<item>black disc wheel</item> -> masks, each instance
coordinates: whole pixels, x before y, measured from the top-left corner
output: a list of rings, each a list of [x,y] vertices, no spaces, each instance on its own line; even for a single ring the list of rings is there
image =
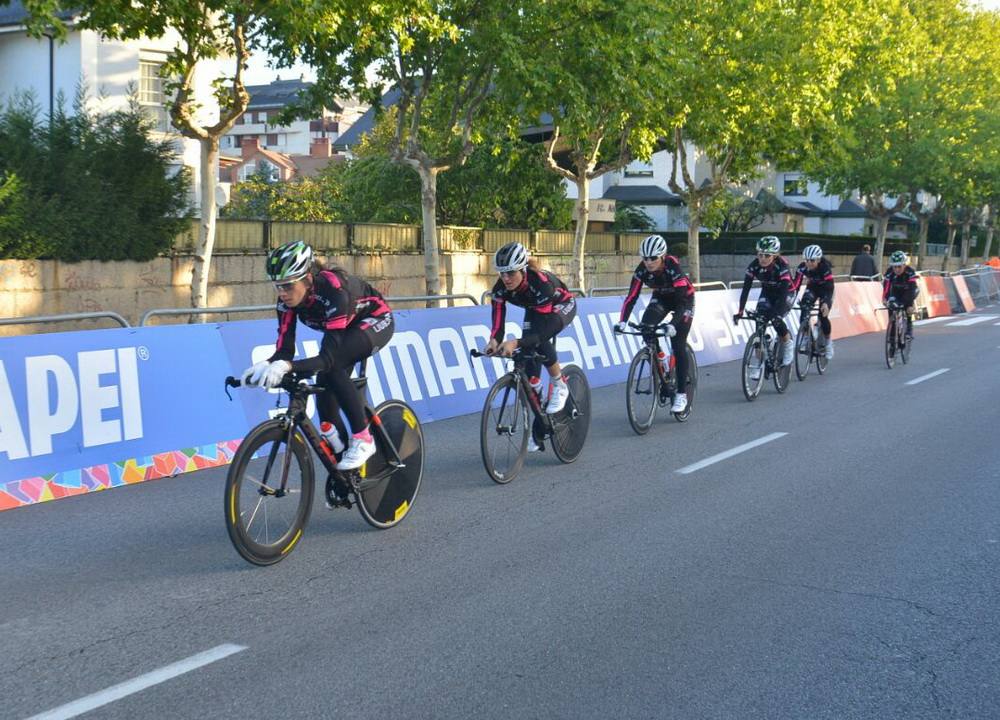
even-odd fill
[[[803,381],[807,376],[812,359],[815,346],[808,321],[800,325],[796,339],[795,364],[795,368],[796,376],[799,381]]]
[[[376,454],[359,469],[360,480],[356,494],[361,515],[372,526],[379,529],[391,528],[401,522],[411,510],[421,484],[424,461],[424,441],[421,426],[413,410],[401,401],[389,400],[375,408],[373,422],[382,429],[372,428],[372,433],[376,438]],[[383,430],[398,454],[398,461],[382,435]]]
[[[897,325],[894,314],[891,318],[886,330],[885,341],[885,358],[886,364],[889,369],[893,368],[895,364],[896,344]]]
[[[258,565],[270,565],[283,559],[300,539],[309,517],[313,500],[314,472],[310,451],[301,432],[296,430],[292,436],[292,448],[288,448],[288,433],[277,419],[260,424],[248,434],[234,456],[228,472],[225,491],[225,518],[229,536],[237,552],[248,562]]]
[[[778,393],[784,393],[788,388],[790,381],[792,369],[792,364],[783,364],[783,342],[779,339],[775,339],[771,346],[772,350],[772,365],[774,368],[773,379],[774,387]]]
[[[507,374],[498,379],[490,389],[483,407],[480,432],[482,457],[485,469],[492,480],[500,484],[506,484],[516,477],[524,464],[531,425],[525,392],[520,388],[513,374]]]
[[[763,344],[760,336],[755,334],[748,341],[745,350],[741,368],[742,386],[745,397],[749,401],[753,401],[759,394],[763,385],[765,366],[765,357]]]
[[[585,444],[589,429],[591,411],[590,400],[590,389],[585,375],[581,369],[573,365],[563,366],[563,372],[570,392],[570,396],[563,410],[550,417],[553,430],[551,441],[553,451],[562,463],[571,463],[577,459]]]
[[[685,422],[690,416],[693,407],[697,392],[698,378],[698,369],[696,357],[694,352],[688,344],[685,348],[688,366],[686,390],[687,403],[683,411],[671,413],[677,422]]]
[[[658,374],[653,365],[654,360],[649,347],[643,347],[635,355],[630,365],[626,387],[626,409],[629,422],[634,432],[640,435],[647,433],[653,424],[659,399],[660,384]]]

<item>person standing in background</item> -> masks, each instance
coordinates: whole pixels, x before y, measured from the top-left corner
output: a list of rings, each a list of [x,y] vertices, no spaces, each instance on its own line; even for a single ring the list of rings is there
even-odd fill
[[[870,279],[878,273],[875,261],[871,253],[871,245],[865,244],[859,254],[853,259],[850,271],[850,276],[863,276]]]

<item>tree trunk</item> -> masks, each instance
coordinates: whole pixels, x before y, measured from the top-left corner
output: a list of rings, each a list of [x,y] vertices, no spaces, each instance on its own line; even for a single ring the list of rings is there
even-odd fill
[[[927,243],[930,219],[930,216],[920,212],[918,215],[919,224],[918,247],[918,262],[917,269],[921,269],[926,265]]]
[[[217,208],[216,203],[217,169],[219,150],[219,137],[210,137],[199,140],[201,155],[200,180],[200,220],[198,242],[195,249],[191,291],[191,307],[201,308],[207,306],[208,282],[216,232],[216,222]]]
[[[692,192],[688,207],[687,249],[688,255],[688,269],[689,275],[694,283],[700,282],[700,238],[699,231],[701,218],[702,204],[702,199],[698,197]]]
[[[576,182],[578,194],[577,219],[574,236],[573,253],[573,259],[576,287],[586,291],[585,268],[584,260],[586,236],[589,223],[589,182],[585,174],[578,177]]]
[[[985,263],[990,259],[991,255],[992,245],[995,228],[995,221],[988,224],[986,234],[983,261]]]
[[[419,166],[418,171],[421,183],[422,227],[422,235],[424,251],[424,260],[426,295],[440,295],[440,266],[436,217],[436,183],[438,171],[433,167]],[[439,301],[427,301],[426,307],[439,307]]]
[[[883,212],[876,215],[876,244],[874,256],[878,273],[882,274],[886,238],[888,223],[890,218],[889,214]]]
[[[971,228],[972,221],[970,217],[964,221],[962,225],[962,237],[961,252],[960,269],[966,267],[968,263],[970,250]]]
[[[952,253],[957,232],[957,225],[951,221],[949,216],[948,229],[948,235],[947,248],[941,264],[941,268],[942,272],[947,271],[947,265]]]

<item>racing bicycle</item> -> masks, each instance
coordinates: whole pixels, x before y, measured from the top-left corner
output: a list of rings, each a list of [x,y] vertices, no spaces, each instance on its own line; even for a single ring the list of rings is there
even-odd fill
[[[815,362],[817,372],[821,375],[825,373],[829,361],[825,354],[826,344],[826,338],[819,323],[819,302],[795,306],[795,309],[804,310],[796,338],[795,369],[798,380],[802,381],[806,378],[811,364]]]
[[[651,428],[658,406],[662,407],[673,403],[677,390],[677,377],[676,362],[671,343],[666,343],[667,350],[665,358],[659,359],[660,347],[657,339],[661,337],[670,338],[676,329],[669,323],[649,324],[628,322],[629,327],[634,328],[634,332],[616,330],[616,333],[642,336],[646,342],[636,353],[631,362],[626,389],[626,410],[631,427],[639,435],[645,434]],[[688,364],[686,395],[688,403],[683,411],[672,413],[677,422],[684,422],[690,417],[697,388],[698,370],[695,355],[689,344],[685,348]]]
[[[531,387],[526,365],[533,360],[544,361],[546,357],[530,349],[516,349],[510,358],[497,355],[489,356],[473,348],[470,352],[471,357],[497,357],[513,363],[513,367],[493,384],[487,395],[482,412],[480,433],[482,457],[488,476],[499,485],[509,483],[518,475],[526,459],[529,431],[542,451],[545,447],[545,441],[549,440],[556,456],[562,463],[571,463],[577,459],[585,443],[590,423],[590,389],[585,374],[576,365],[564,365],[563,371],[569,391],[569,396],[563,409],[552,415],[547,414],[542,407],[540,397]]]
[[[772,378],[776,391],[782,393],[787,389],[790,379],[791,365],[781,365],[782,353],[781,344],[778,340],[777,333],[773,328],[773,318],[754,311],[744,310],[742,318],[755,322],[755,329],[746,346],[743,359],[741,372],[743,392],[748,401],[753,401],[759,394],[766,378]]]
[[[329,508],[350,508],[356,504],[364,520],[377,529],[386,529],[399,524],[411,509],[420,487],[424,461],[424,443],[421,425],[411,407],[398,400],[387,400],[373,409],[364,394],[367,380],[362,364],[360,376],[352,380],[364,401],[364,409],[376,447],[375,455],[357,470],[341,471],[336,467],[341,453],[336,454],[305,413],[308,397],[323,392],[325,388],[306,382],[308,375],[286,374],[279,388],[288,394],[288,407],[275,417],[258,424],[245,436],[230,465],[225,488],[225,519],[229,536],[237,552],[248,562],[267,566],[281,560],[293,549],[301,537],[309,517],[314,497],[314,468],[311,447],[328,473],[325,490],[326,503]],[[226,377],[226,390],[242,385],[238,378]]]
[[[889,311],[889,318],[885,338],[885,360],[888,368],[893,369],[897,355],[903,363],[907,365],[911,351],[913,339],[906,337],[907,318],[905,307],[899,303],[890,301],[886,307],[877,309]]]

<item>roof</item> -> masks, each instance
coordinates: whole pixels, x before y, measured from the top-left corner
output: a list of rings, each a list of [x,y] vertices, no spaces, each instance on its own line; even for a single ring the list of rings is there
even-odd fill
[[[342,134],[334,141],[333,147],[338,150],[346,150],[360,143],[364,136],[374,128],[376,116],[376,107],[371,107],[363,114]],[[381,101],[381,108],[393,107],[399,100],[401,93],[398,87],[394,87],[382,95]]]
[[[283,107],[297,100],[300,94],[312,87],[313,83],[307,82],[300,79],[291,79],[289,80],[278,80],[265,85],[253,85],[246,88],[250,96],[248,109],[270,108]]]
[[[603,199],[612,199],[622,203],[636,205],[667,205],[678,206],[682,204],[680,197],[669,192],[658,186],[652,185],[616,185],[605,190]]]
[[[811,216],[822,216],[827,213],[812,203],[803,201],[803,202],[784,200],[783,204],[786,212]]]
[[[827,215],[833,217],[868,217],[868,212],[864,206],[851,199],[844,199],[841,203],[837,210],[827,212]]]
[[[0,6],[0,27],[19,26],[24,25],[30,15],[19,0],[13,0],[7,5]],[[57,17],[65,21],[71,20],[80,14],[78,10],[62,10],[55,13]]]
[[[325,157],[314,157],[310,155],[293,155],[288,158],[294,163],[296,171],[296,176],[306,178],[311,178],[317,175],[330,164],[343,162],[347,159],[342,155],[333,155]]]

